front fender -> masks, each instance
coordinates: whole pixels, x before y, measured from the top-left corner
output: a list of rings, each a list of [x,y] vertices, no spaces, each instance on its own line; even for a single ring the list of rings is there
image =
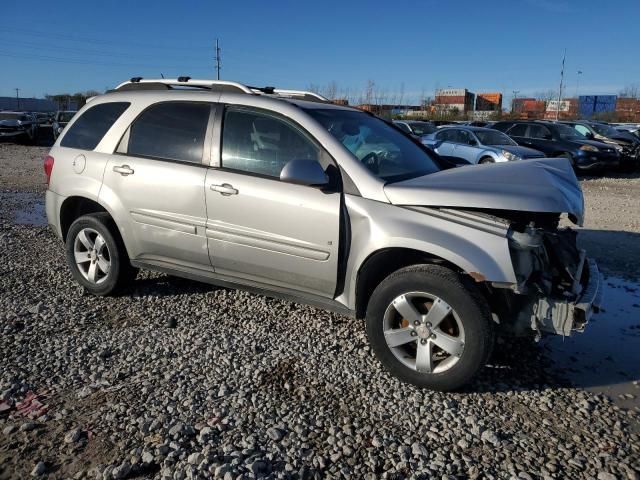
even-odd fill
[[[492,150],[486,149],[480,151],[475,160],[475,163],[478,164],[482,158],[489,157],[490,157],[496,162],[500,161],[499,155],[494,151]]]
[[[369,256],[382,249],[397,248],[405,248],[419,251],[444,259],[467,273],[479,274],[487,281],[505,283],[517,283],[510,255],[507,237],[508,226],[488,221],[479,221],[469,215],[458,215],[455,211],[418,207],[413,208],[401,207],[386,203],[376,202],[360,197],[346,195],[345,199],[351,227],[351,244],[345,275],[345,285],[343,293],[337,300],[354,310],[356,303],[356,285],[359,270]]]

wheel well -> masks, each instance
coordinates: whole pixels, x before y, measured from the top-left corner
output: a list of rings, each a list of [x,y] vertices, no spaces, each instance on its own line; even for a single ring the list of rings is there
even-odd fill
[[[66,199],[63,203],[60,210],[60,226],[63,239],[66,241],[67,233],[73,222],[80,216],[92,213],[103,212],[107,212],[105,208],[95,201],[82,197],[74,196]]]
[[[460,268],[440,257],[416,250],[404,248],[390,248],[377,251],[370,255],[363,263],[358,272],[356,290],[356,318],[364,318],[369,299],[377,286],[388,276],[397,270],[411,265],[422,264],[438,264],[449,268],[457,272],[461,272]]]
[[[488,155],[484,155],[480,158],[479,163],[483,163],[486,159],[487,160],[491,162],[495,162],[495,160],[492,156]]]

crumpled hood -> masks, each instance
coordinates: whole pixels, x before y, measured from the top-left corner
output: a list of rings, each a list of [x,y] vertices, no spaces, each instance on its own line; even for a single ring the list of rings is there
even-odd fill
[[[474,208],[552,213],[567,213],[574,217],[576,223],[582,225],[584,217],[584,202],[582,192],[570,163],[565,159],[542,159],[517,162],[508,162],[456,168],[400,182],[385,185],[384,191],[391,204],[400,205]]]

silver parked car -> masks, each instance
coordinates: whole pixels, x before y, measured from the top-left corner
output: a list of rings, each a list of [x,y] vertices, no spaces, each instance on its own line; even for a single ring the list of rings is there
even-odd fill
[[[480,164],[513,161],[527,159],[541,158],[545,157],[544,153],[534,149],[520,146],[506,134],[489,128],[465,126],[457,127],[444,127],[422,139],[423,143],[433,149],[442,156],[462,158],[471,164]]]
[[[55,114],[52,125],[54,139],[57,139],[62,132],[66,126],[77,112],[75,111],[57,111]]]
[[[64,242],[69,266],[77,282],[94,295],[107,295],[132,283],[140,267],[229,287],[244,289],[315,305],[365,320],[367,334],[374,352],[388,371],[405,382],[438,390],[452,390],[470,381],[490,355],[496,331],[537,336],[546,333],[567,335],[583,329],[600,303],[600,276],[595,262],[576,246],[576,230],[558,227],[558,218],[565,213],[577,225],[583,222],[584,199],[569,162],[559,159],[497,164],[480,169],[444,169],[441,159],[385,122],[363,111],[335,105],[312,93],[182,77],[176,80],[144,80],[137,77],[106,94],[94,98],[76,114],[45,158],[47,219],[55,232]]]

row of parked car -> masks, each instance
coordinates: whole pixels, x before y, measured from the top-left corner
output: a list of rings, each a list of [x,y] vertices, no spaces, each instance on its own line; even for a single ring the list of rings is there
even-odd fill
[[[35,143],[38,137],[39,129],[50,125],[53,130],[53,137],[56,139],[76,113],[75,111],[58,111],[54,113],[28,112],[22,111],[0,111],[0,139],[6,138],[27,143]]]
[[[521,120],[489,122],[484,127],[466,124],[437,125],[431,122],[398,120],[394,122],[397,127],[419,139],[424,144],[440,155],[462,163],[479,164],[512,161],[546,157],[560,157],[568,159],[576,171],[588,172],[616,169],[627,171],[636,170],[640,165],[640,131],[637,125],[630,124],[616,126],[602,122],[576,120],[576,121],[555,121]]]

